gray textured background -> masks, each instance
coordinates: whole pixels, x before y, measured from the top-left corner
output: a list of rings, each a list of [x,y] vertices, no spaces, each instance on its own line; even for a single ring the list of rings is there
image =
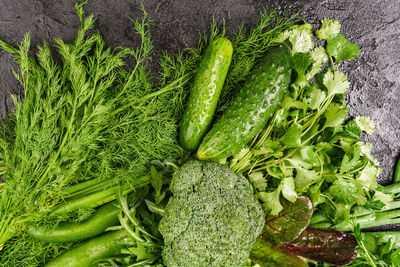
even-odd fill
[[[324,16],[341,20],[343,31],[347,37],[361,47],[361,54],[359,59],[342,65],[350,78],[352,85],[347,97],[351,115],[361,114],[371,116],[377,123],[377,130],[375,134],[364,138],[374,143],[374,153],[384,169],[379,181],[386,184],[391,182],[394,166],[400,151],[400,108],[399,104],[400,96],[400,0],[384,0],[380,1],[368,0],[283,1],[273,0],[236,0],[202,1],[144,0],[144,6],[155,22],[152,32],[156,53],[163,49],[173,52],[180,48],[197,45],[199,31],[208,31],[213,17],[220,23],[224,17],[228,28],[228,36],[236,31],[240,24],[250,27],[256,23],[259,9],[275,8],[291,12],[302,10],[301,15],[317,27]],[[72,41],[79,23],[73,7],[75,0],[0,0],[0,38],[14,45],[21,40],[25,32],[30,31],[33,44],[40,44],[44,41],[59,37],[67,41]],[[132,33],[131,24],[127,16],[134,18],[141,16],[140,2],[136,0],[90,0],[85,9],[87,14],[92,13],[97,17],[97,28],[110,46],[134,46],[138,40]],[[21,94],[21,90],[12,75],[11,69],[12,65],[11,58],[4,51],[0,51],[0,116],[4,117],[5,112],[12,107],[10,93]]]

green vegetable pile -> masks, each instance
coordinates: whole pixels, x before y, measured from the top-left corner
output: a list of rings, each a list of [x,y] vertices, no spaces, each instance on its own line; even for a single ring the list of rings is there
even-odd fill
[[[0,185],[0,266],[7,266],[265,266],[400,266],[400,232],[368,232],[369,228],[400,222],[400,163],[392,185],[383,187],[375,182],[382,169],[372,154],[373,144],[360,141],[361,134],[374,134],[375,122],[364,116],[349,118],[344,96],[350,87],[347,75],[340,70],[342,62],[356,58],[361,50],[341,33],[339,20],[324,19],[314,36],[312,26],[296,17],[279,16],[276,12],[262,13],[256,26],[248,32],[242,26],[232,41],[225,37],[225,28],[220,29],[214,22],[209,35],[202,35],[197,48],[187,48],[175,55],[162,54],[157,74],[153,75],[147,64],[152,59],[150,27],[153,23],[143,8],[144,19],[132,20],[134,29],[142,40],[138,48],[107,48],[100,34],[94,30],[94,16],[84,17],[84,1],[75,5],[81,24],[73,44],[55,38],[56,53],[61,62],[53,60],[52,50],[45,42],[34,57],[29,54],[30,43],[29,34],[16,48],[0,40],[0,47],[11,54],[19,67],[14,73],[25,89],[23,99],[14,97],[15,109],[0,125],[0,173],[4,181]],[[134,57],[134,66],[125,64],[127,57]]]

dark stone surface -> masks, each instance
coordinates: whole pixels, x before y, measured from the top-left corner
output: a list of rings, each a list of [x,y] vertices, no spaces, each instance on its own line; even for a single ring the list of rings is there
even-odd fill
[[[375,144],[374,152],[384,171],[378,180],[385,184],[390,183],[395,162],[400,150],[399,140],[400,136],[400,57],[398,51],[400,44],[400,0],[326,0],[322,1],[242,0],[201,1],[165,0],[144,0],[144,6],[155,22],[152,32],[156,53],[163,49],[173,52],[186,46],[196,46],[199,32],[208,30],[213,17],[220,23],[224,17],[228,28],[228,35],[234,33],[241,23],[248,27],[256,23],[259,9],[275,8],[291,12],[302,9],[301,15],[316,26],[322,18],[327,17],[339,19],[346,36],[361,47],[361,58],[349,63],[344,63],[342,67],[349,76],[352,84],[351,89],[347,96],[351,115],[361,114],[371,116],[377,123],[377,130],[375,134],[365,139]],[[30,31],[33,45],[40,44],[44,41],[59,37],[67,41],[72,41],[79,23],[73,7],[75,0],[0,0],[0,39],[15,44],[21,40],[25,32]],[[110,46],[135,46],[138,40],[132,32],[131,23],[127,16],[134,18],[141,15],[140,2],[132,0],[91,0],[85,9],[88,14],[93,13],[97,19],[97,28]],[[0,117],[13,106],[8,93],[21,94],[22,91],[13,77],[11,70],[12,65],[11,58],[4,51],[0,51]]]

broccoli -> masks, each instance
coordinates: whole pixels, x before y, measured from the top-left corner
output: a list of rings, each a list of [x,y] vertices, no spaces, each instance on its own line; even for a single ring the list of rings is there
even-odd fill
[[[162,254],[165,266],[243,266],[249,256],[249,252],[264,226],[264,214],[261,206],[254,196],[252,186],[245,177],[237,174],[226,166],[213,162],[197,161],[193,160],[186,163],[174,174],[171,184],[171,190],[173,194],[166,206],[165,213],[159,224],[159,230],[164,238],[164,246]]]

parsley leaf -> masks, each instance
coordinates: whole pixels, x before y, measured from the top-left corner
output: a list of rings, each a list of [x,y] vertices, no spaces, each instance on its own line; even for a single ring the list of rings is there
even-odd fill
[[[359,56],[360,50],[360,48],[355,44],[351,42],[342,34],[337,34],[335,37],[328,39],[326,49],[327,53],[331,56],[335,58],[338,63],[339,63],[344,60],[349,60]]]

